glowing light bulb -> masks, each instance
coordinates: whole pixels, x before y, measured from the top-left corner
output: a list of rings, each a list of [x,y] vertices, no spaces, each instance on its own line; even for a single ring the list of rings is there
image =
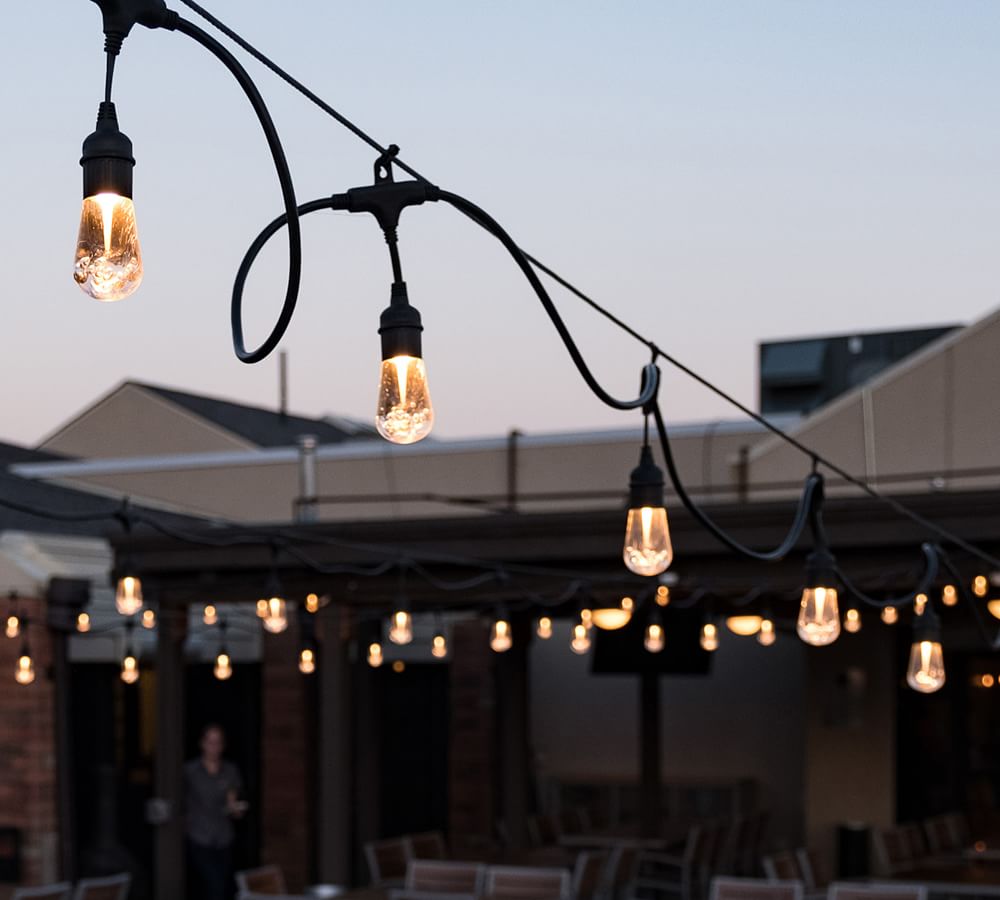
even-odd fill
[[[543,616],[538,619],[536,629],[537,637],[543,640],[548,640],[552,637],[553,631],[552,619],[546,616]]]
[[[850,608],[845,613],[844,627],[846,631],[853,634],[859,632],[862,628],[862,621],[858,609]]]
[[[797,633],[804,642],[813,646],[822,646],[829,645],[837,639],[840,633],[840,624],[837,589],[830,587],[817,586],[804,588],[797,623]]]
[[[35,671],[33,661],[26,648],[18,658],[15,670],[15,679],[18,684],[23,685],[30,685],[35,679]]]
[[[139,287],[144,273],[137,231],[134,206],[131,198],[112,193],[103,192],[83,199],[74,270],[74,281],[90,296],[100,301],[111,302],[126,298]]]
[[[571,648],[573,652],[579,655],[585,654],[590,650],[591,643],[587,627],[582,622],[574,626],[573,637],[571,641]]]
[[[316,669],[316,661],[314,651],[310,648],[304,648],[300,651],[298,665],[299,671],[303,674],[313,674]]]
[[[661,607],[666,607],[670,601],[670,591],[668,586],[661,585],[657,587],[655,598],[656,604]]]
[[[276,634],[284,632],[288,626],[286,603],[284,599],[278,596],[274,596],[266,600],[266,613],[262,620],[263,627],[268,633]]]
[[[654,463],[651,448],[647,444],[642,447],[639,465],[630,473],[629,506],[626,524],[623,557],[626,567],[638,575],[647,576],[658,575],[667,569],[672,562],[673,554],[663,494],[664,485],[662,472]]]
[[[413,638],[412,623],[412,616],[410,612],[406,610],[397,610],[392,616],[389,632],[389,638],[391,642],[400,645],[406,645],[412,642]]]
[[[624,596],[618,606],[597,608],[592,611],[592,623],[597,627],[603,630],[618,630],[625,626],[631,620],[634,607],[634,600],[630,597]]]
[[[307,594],[305,601],[305,610],[311,614],[315,614],[318,610],[320,606],[320,603],[318,595],[314,593]]]
[[[731,632],[740,636],[752,636],[759,633],[761,629],[763,621],[762,617],[758,615],[742,615],[738,616],[731,616],[726,619],[726,626]]]
[[[207,626],[212,626],[218,624],[218,615],[216,607],[211,604],[207,604],[203,610],[203,623]]]
[[[914,613],[918,616],[922,615],[926,607],[928,600],[927,594],[919,593],[914,599]]]
[[[118,613],[124,616],[134,616],[143,606],[142,582],[138,577],[131,575],[120,577],[117,584],[115,602]]]
[[[580,612],[580,623],[589,631],[593,626],[593,613],[591,609],[587,608],[583,608]]]
[[[996,618],[1000,619],[1000,599],[995,599],[987,601],[987,609],[990,614]]]
[[[85,612],[80,612],[77,617],[76,622],[76,630],[80,633],[86,633],[90,631],[91,623],[89,614]]]
[[[651,653],[659,653],[665,648],[665,635],[663,626],[657,621],[651,621],[646,627],[644,639],[644,646],[647,651]]]
[[[490,647],[494,652],[501,653],[508,651],[512,646],[512,639],[510,622],[502,618],[496,620],[493,624],[491,632]]]
[[[986,688],[993,688],[995,681],[993,674],[986,674],[982,675],[979,681],[979,686]],[[912,654],[912,647],[911,649],[911,656]]]
[[[262,598],[257,600],[256,605],[256,613],[257,617],[262,619],[266,617],[268,613],[268,608],[269,608],[267,599]]]
[[[213,674],[216,679],[220,681],[224,681],[230,679],[233,673],[232,661],[230,656],[225,650],[221,650],[216,657],[213,669]]]
[[[130,653],[123,658],[121,668],[120,677],[123,682],[127,684],[134,684],[139,680],[140,674],[138,662],[135,656]]]
[[[988,591],[988,579],[983,575],[976,575],[973,581],[972,589],[975,596],[980,598],[985,597]]]
[[[774,644],[777,638],[774,622],[768,618],[764,618],[761,622],[760,627],[757,633],[757,640],[760,645],[765,646],[770,646]]]
[[[147,609],[142,612],[141,623],[143,627],[149,630],[155,628],[156,624],[156,615],[154,611],[150,609]]]
[[[887,606],[882,609],[881,614],[881,619],[884,624],[889,625],[895,624],[898,620],[898,610],[892,606]]]
[[[404,660],[395,660],[392,664],[392,671],[397,674],[402,674],[405,670],[406,666]]]
[[[20,632],[20,618],[16,615],[12,614],[8,616],[6,621],[5,634],[7,638],[15,638],[19,636]]]
[[[947,584],[942,589],[941,600],[943,605],[950,607],[956,606],[958,602],[958,593],[955,585]]]
[[[907,674],[907,683],[914,690],[924,693],[932,693],[942,688],[946,680],[941,643],[936,641],[923,640],[912,643]]]
[[[391,442],[398,444],[410,444],[422,440],[431,432],[435,419],[428,386],[425,364],[421,358],[404,355],[382,360],[378,402],[375,423],[379,434]]]
[[[446,637],[442,634],[437,634],[433,636],[431,652],[432,656],[439,659],[447,657],[448,652]]]
[[[700,645],[702,649],[709,652],[713,652],[717,650],[719,645],[717,626],[711,622],[706,622],[702,628],[700,638]]]
[[[382,647],[380,643],[375,642],[370,644],[368,649],[367,660],[368,665],[373,668],[378,668],[383,664],[384,660]]]

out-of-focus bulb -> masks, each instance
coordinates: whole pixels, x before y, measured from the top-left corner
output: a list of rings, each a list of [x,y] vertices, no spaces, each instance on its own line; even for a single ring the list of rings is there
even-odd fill
[[[881,619],[884,624],[889,625],[895,624],[898,620],[898,610],[892,606],[887,606],[882,609],[881,614]]]
[[[618,606],[595,608],[592,612],[591,622],[597,627],[603,630],[617,630],[627,625],[631,619],[635,603],[631,597],[624,596]]]
[[[797,623],[797,633],[804,642],[813,646],[822,646],[829,645],[837,639],[840,633],[840,622],[837,589],[830,587],[817,586],[804,588]]]
[[[263,598],[257,600],[256,605],[256,613],[257,617],[262,619],[266,617],[268,613],[268,600]]]
[[[987,609],[990,614],[996,618],[1000,619],[1000,599],[995,599],[987,601]]]
[[[644,576],[654,576],[666,570],[672,562],[673,554],[666,511],[664,507],[646,507],[629,509],[627,517],[623,556],[626,566],[634,573]]]
[[[850,608],[845,612],[844,627],[846,631],[853,634],[859,632],[862,628],[862,622],[860,612],[854,608]]]
[[[941,643],[934,641],[925,640],[916,641],[912,644],[907,673],[907,683],[914,690],[924,693],[932,693],[938,690],[944,685],[946,678]]]
[[[976,575],[973,581],[972,589],[975,596],[980,598],[985,597],[988,591],[988,580],[986,576],[982,575]]]
[[[431,653],[433,657],[440,659],[446,657],[448,652],[447,642],[445,636],[439,633],[433,636],[432,643]]]
[[[412,616],[410,612],[406,610],[398,610],[393,613],[389,631],[389,637],[390,641],[398,645],[406,645],[412,642],[413,638],[412,623]]]
[[[574,626],[573,637],[571,641],[571,648],[573,652],[579,655],[585,654],[590,650],[591,643],[587,627],[583,623],[579,623]]]
[[[220,651],[216,657],[213,669],[213,674],[216,679],[222,681],[228,680],[232,677],[233,671],[232,663],[230,655],[224,651]]]
[[[370,667],[377,668],[383,664],[384,660],[382,647],[380,643],[374,642],[369,645],[367,657],[367,662]]]
[[[762,617],[758,615],[741,615],[737,616],[729,616],[726,620],[726,626],[731,632],[740,636],[752,636],[759,633],[761,629],[763,621]]]
[[[203,623],[207,626],[217,625],[218,621],[218,617],[217,608],[211,604],[207,604],[203,610]]]
[[[287,629],[288,625],[286,602],[283,598],[275,596],[266,600],[266,613],[262,620],[263,628],[270,633],[275,634],[282,633]]]
[[[589,631],[593,626],[593,613],[591,609],[587,608],[583,608],[580,612],[580,623]]]
[[[918,593],[914,599],[914,613],[918,616],[923,614],[928,601],[927,595],[923,593]]]
[[[12,614],[7,617],[5,631],[6,638],[15,638],[19,636],[20,632],[20,618],[16,615]]]
[[[15,671],[15,679],[19,685],[30,685],[35,679],[35,671],[33,661],[30,655],[27,651],[23,651],[17,661]]]
[[[512,639],[510,622],[505,619],[501,618],[494,621],[491,632],[490,646],[493,651],[499,653],[508,651],[512,646]]]
[[[424,361],[418,357],[401,355],[382,360],[378,402],[375,423],[379,434],[391,442],[398,444],[412,444],[424,438],[432,431],[434,418]]]
[[[719,645],[717,626],[711,622],[705,622],[702,628],[700,638],[700,645],[702,649],[709,652],[713,652],[717,650]]]
[[[538,637],[543,640],[548,640],[552,637],[553,631],[553,626],[551,618],[546,616],[543,616],[538,619],[536,627],[536,633]]]
[[[764,618],[761,622],[760,627],[757,633],[757,640],[760,645],[765,646],[770,646],[774,644],[777,636],[773,621],[768,618]]]
[[[670,601],[670,591],[668,586],[661,585],[657,587],[655,598],[656,604],[661,607],[666,607]]]
[[[141,580],[137,576],[127,575],[120,578],[117,584],[115,602],[118,613],[124,616],[134,616],[143,606],[143,598]]]
[[[318,594],[311,593],[306,596],[305,603],[306,611],[311,614],[315,614],[318,610],[320,605]]]
[[[123,658],[121,668],[120,677],[123,682],[127,684],[134,684],[139,680],[140,674],[138,662],[135,656],[130,653]]]
[[[645,631],[644,642],[644,646],[647,651],[651,653],[659,653],[664,649],[665,643],[665,637],[663,625],[656,621],[648,623]]]
[[[156,613],[151,609],[147,609],[143,611],[141,619],[142,626],[147,629],[153,629],[156,625]]]
[[[98,300],[107,302],[121,300],[133,293],[142,282],[143,268],[132,199],[112,193],[100,193],[85,198],[83,202],[74,269],[74,279],[84,292]]]
[[[313,674],[316,669],[316,661],[314,651],[310,648],[304,648],[300,651],[298,665],[299,671],[303,674]]]
[[[958,593],[955,585],[947,584],[942,589],[941,600],[943,605],[949,607],[957,606],[958,600]]]
[[[90,631],[91,623],[89,614],[85,612],[80,612],[77,617],[76,622],[76,630],[80,633],[86,633]]]

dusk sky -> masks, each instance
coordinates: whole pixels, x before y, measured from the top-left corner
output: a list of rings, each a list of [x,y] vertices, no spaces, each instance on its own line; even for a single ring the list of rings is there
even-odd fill
[[[756,405],[756,343],[764,339],[974,321],[1000,304],[1000,3],[868,0],[736,2],[483,2],[363,3],[208,0],[210,9],[382,141],[400,143],[403,157],[439,184],[489,209],[523,246],[745,402]],[[236,361],[229,338],[229,300],[233,276],[249,242],[281,208],[276,179],[257,122],[232,77],[209,54],[180,34],[135,29],[119,60],[115,91],[119,120],[136,149],[135,204],[145,264],[145,283],[131,299],[103,306],[74,285],[71,268],[81,200],[80,143],[92,129],[104,81],[100,13],[88,0],[17,5],[6,11],[4,214],[0,226],[7,278],[2,366],[4,399],[0,438],[32,444],[123,379],[138,379],[272,406],[277,400],[277,356],[253,367]],[[638,416],[605,409],[580,380],[528,285],[494,241],[447,207],[427,206],[405,212],[399,235],[410,300],[424,315],[424,348],[440,437],[631,426]],[[292,408],[299,413],[373,417],[379,360],[378,315],[389,299],[390,272],[381,234],[371,218],[328,213],[305,218],[304,274],[298,311],[283,345],[290,355]],[[301,202],[371,182],[374,153],[255,63],[247,62],[279,125]],[[558,289],[554,294],[599,376],[617,394],[635,393],[646,352]],[[284,292],[284,244],[275,239],[251,280],[248,331],[253,344],[269,329]],[[661,400],[671,422],[735,416],[694,383],[669,371]]]

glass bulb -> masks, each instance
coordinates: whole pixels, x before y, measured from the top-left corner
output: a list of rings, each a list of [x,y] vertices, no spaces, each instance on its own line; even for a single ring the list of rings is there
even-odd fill
[[[544,616],[539,618],[537,622],[536,633],[538,637],[543,640],[547,640],[551,638],[553,633],[553,627],[551,618]]]
[[[313,650],[309,648],[303,648],[300,653],[298,665],[299,671],[303,674],[313,674],[316,669],[316,663],[315,654]]]
[[[620,605],[616,607],[606,607],[598,608],[592,611],[591,619],[592,623],[603,630],[617,630],[627,625],[631,619],[634,606],[632,598],[626,596],[622,598]]]
[[[860,632],[862,625],[861,615],[857,609],[849,608],[845,614],[844,627],[846,631],[853,634]]]
[[[508,651],[512,645],[512,640],[510,623],[504,619],[498,619],[493,623],[490,642],[490,646],[493,651],[499,653]]]
[[[583,608],[580,612],[580,623],[589,631],[593,626],[593,613],[591,609],[587,608]]]
[[[216,679],[222,681],[228,680],[233,674],[231,659],[228,653],[220,651],[216,658],[213,670],[213,674]]]
[[[20,621],[18,616],[11,614],[7,619],[5,633],[7,638],[15,638],[19,636],[20,632]]]
[[[373,668],[378,668],[383,664],[384,658],[381,644],[376,642],[369,645],[367,659],[368,665]]]
[[[154,611],[150,609],[148,609],[143,612],[141,620],[142,626],[147,629],[153,629],[156,625],[156,615]]]
[[[920,641],[912,644],[907,674],[907,683],[914,690],[924,693],[932,693],[940,689],[945,683],[945,671],[941,644],[936,641]]]
[[[143,598],[141,580],[135,576],[128,575],[120,578],[117,585],[115,602],[118,613],[124,616],[133,616],[143,607]]]
[[[377,430],[382,437],[396,444],[410,444],[425,438],[433,427],[434,415],[428,387],[425,365],[421,357],[397,356],[382,361],[378,401],[375,423]]]
[[[813,646],[822,646],[829,645],[837,639],[840,633],[840,624],[837,589],[828,587],[816,586],[803,589],[797,625],[797,633],[804,642]]]
[[[111,193],[99,193],[83,200],[74,271],[74,279],[87,294],[98,300],[107,302],[121,300],[133,293],[141,283],[143,271],[133,200]]]
[[[719,643],[717,628],[715,624],[708,622],[703,625],[700,638],[700,645],[702,649],[709,652],[713,652],[718,649]]]
[[[80,633],[85,633],[89,632],[91,626],[89,613],[82,612],[78,614],[76,622],[76,630]]]
[[[591,644],[587,626],[581,623],[574,626],[574,631],[573,638],[571,642],[571,648],[573,652],[579,655],[585,654],[589,651]]]
[[[986,596],[988,589],[988,581],[985,575],[977,575],[973,581],[973,591],[974,595],[981,598]]]
[[[758,615],[741,615],[737,616],[729,616],[726,620],[726,626],[731,632],[740,636],[752,636],[759,633],[762,627],[763,621],[762,617]]]
[[[25,685],[31,684],[35,679],[35,672],[32,658],[29,654],[23,653],[17,660],[15,672],[15,678],[18,684]]]
[[[656,595],[656,602],[658,606],[665,607],[670,603],[670,592],[669,587],[663,585],[657,586]]]
[[[446,657],[448,652],[446,637],[442,634],[438,634],[433,637],[431,653],[433,657],[440,659]]]
[[[266,615],[263,617],[262,622],[264,629],[270,633],[275,634],[281,633],[286,630],[288,623],[286,607],[286,601],[280,597],[272,597],[266,600]]]
[[[267,599],[262,598],[257,600],[256,605],[256,613],[257,617],[262,619],[266,617],[268,613],[268,603]]]
[[[1000,599],[992,599],[987,602],[987,611],[995,618],[1000,619]]]
[[[647,627],[645,632],[644,645],[646,650],[651,653],[659,653],[664,649],[665,643],[665,637],[664,630],[661,624],[652,621]]]
[[[412,642],[413,638],[412,623],[412,616],[410,612],[405,610],[397,610],[393,614],[389,631],[389,638],[391,642],[400,645],[406,645]]]
[[[881,615],[882,622],[888,625],[894,625],[898,620],[898,610],[892,606],[882,608]]]
[[[658,575],[667,569],[672,561],[673,554],[667,519],[666,509],[662,507],[642,507],[628,510],[623,554],[623,558],[627,568],[638,575],[647,576]]]
[[[956,587],[951,584],[947,584],[942,589],[941,599],[944,606],[951,607],[957,605],[958,601],[958,595]]]
[[[308,613],[315,614],[318,610],[320,604],[318,595],[314,593],[311,593],[307,595],[305,602],[305,607]]]
[[[914,599],[914,611],[917,616],[923,615],[925,609],[928,601],[928,598],[926,594],[920,593]]]
[[[217,624],[218,620],[217,608],[213,605],[209,604],[204,607],[203,614],[203,623],[208,626],[211,626]]]
[[[135,684],[139,679],[140,675],[137,658],[134,655],[130,654],[123,657],[120,675],[121,680],[127,684]]]
[[[770,646],[774,644],[777,636],[773,621],[769,618],[765,618],[761,621],[759,630],[757,633],[757,640],[760,645],[765,646]]]

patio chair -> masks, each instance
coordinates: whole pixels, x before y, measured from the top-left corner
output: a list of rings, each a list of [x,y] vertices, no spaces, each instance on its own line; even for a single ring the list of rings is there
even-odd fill
[[[445,860],[448,856],[446,845],[443,835],[438,831],[432,831],[408,835],[407,840],[410,854],[408,858],[419,860]]]
[[[487,867],[483,863],[431,860],[411,860],[406,870],[405,889],[408,893],[417,892],[439,894],[480,895],[485,889]]]
[[[16,888],[10,900],[70,900],[73,885],[67,882],[61,882],[47,885]]]
[[[488,869],[486,881],[486,896],[508,900],[569,900],[571,893],[570,873],[567,869],[506,866],[493,866]]]
[[[533,846],[538,847],[553,845],[557,843],[560,835],[559,825],[553,816],[541,814],[529,816],[527,824],[529,839]]]
[[[364,853],[369,869],[372,885],[386,887],[402,887],[411,855],[409,843],[405,837],[369,842],[364,845]]]
[[[696,826],[690,830],[682,852],[678,855],[654,851],[640,851],[634,865],[635,873],[630,885],[629,900],[693,900],[700,895],[699,890],[700,886],[696,864],[704,833],[701,829]]]
[[[235,872],[235,879],[239,896],[242,897],[248,894],[271,895],[281,895],[286,894],[286,886],[281,869],[274,865],[266,865],[257,868]]]
[[[795,852],[806,891],[813,893],[826,890],[832,879],[829,873],[829,869],[825,862],[817,851],[806,848],[800,848]]]
[[[712,880],[709,900],[803,900],[803,884],[799,881],[769,881],[753,879],[719,877]]]
[[[622,842],[614,845],[610,853],[604,876],[604,883],[601,890],[602,895],[612,900],[632,894],[632,887],[636,874],[639,849],[636,844],[627,842]]]
[[[835,882],[829,886],[828,893],[829,900],[927,900],[927,889],[925,885],[897,883],[841,883]]]
[[[604,878],[609,856],[606,851],[591,850],[582,852],[578,855],[573,871],[571,882],[571,892],[574,900],[598,900],[602,895],[605,882]]]
[[[879,875],[886,876],[906,871],[913,866],[909,843],[900,828],[876,828],[872,834],[876,869]]]
[[[761,861],[765,877],[769,881],[801,881],[806,882],[798,856],[793,850],[783,850],[764,857]]]
[[[131,884],[131,876],[128,872],[111,876],[94,878],[84,878],[77,882],[73,896],[73,900],[126,900]]]

